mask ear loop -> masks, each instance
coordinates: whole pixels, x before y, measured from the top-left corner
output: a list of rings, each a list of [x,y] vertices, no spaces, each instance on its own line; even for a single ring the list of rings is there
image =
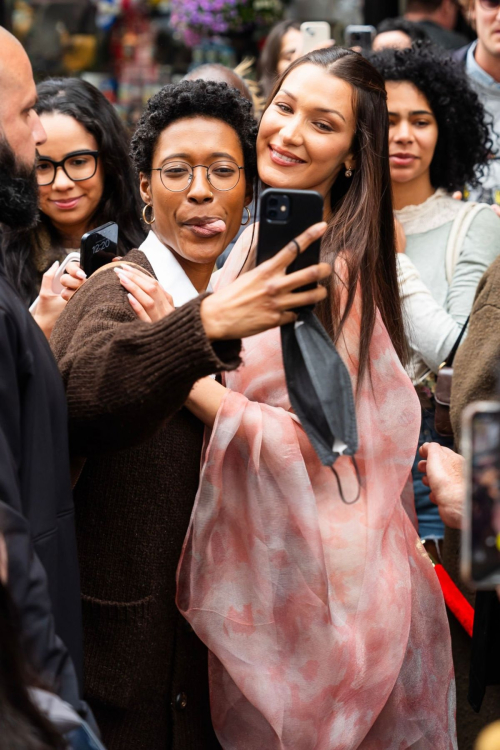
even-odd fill
[[[358,465],[354,455],[350,457],[350,458],[354,468],[358,485],[358,491],[356,496],[353,500],[347,501],[344,496],[341,482],[338,474],[334,466],[330,467],[336,479],[340,496],[343,503],[349,505],[351,505],[355,503],[359,500],[361,491],[361,477]]]

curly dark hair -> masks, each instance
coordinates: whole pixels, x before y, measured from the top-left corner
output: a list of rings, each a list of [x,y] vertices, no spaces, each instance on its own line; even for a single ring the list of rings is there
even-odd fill
[[[477,186],[492,150],[492,142],[490,138],[487,115],[477,95],[470,85],[464,71],[450,58],[429,45],[416,42],[412,48],[401,50],[386,49],[369,55],[369,60],[387,81],[406,81],[412,83],[427,99],[437,122],[438,138],[430,170],[431,185],[436,188],[443,188],[450,192],[463,189],[466,184]]]
[[[137,171],[150,175],[154,152],[161,133],[170,125],[179,119],[199,117],[213,118],[226,123],[237,133],[242,147],[247,185],[253,187],[257,177],[256,148],[257,125],[252,113],[252,104],[236,90],[225,83],[200,80],[183,81],[176,85],[167,85],[150,99],[140,119],[131,141],[131,156]]]

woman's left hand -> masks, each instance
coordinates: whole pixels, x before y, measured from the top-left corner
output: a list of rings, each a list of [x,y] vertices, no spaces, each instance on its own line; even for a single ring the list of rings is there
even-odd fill
[[[155,322],[162,319],[174,311],[173,299],[163,288],[157,280],[122,263],[115,270],[123,287],[127,290],[130,304],[139,319],[145,322]]]
[[[60,264],[57,260],[43,275],[38,301],[32,315],[35,320],[45,335],[47,339],[49,339],[54,326],[67,303],[60,294],[55,293],[52,289],[52,283]]]
[[[77,262],[73,261],[66,266],[65,273],[60,277],[60,282],[63,287],[61,295],[64,300],[69,301],[77,289],[82,286],[86,279],[87,278],[85,273]]]

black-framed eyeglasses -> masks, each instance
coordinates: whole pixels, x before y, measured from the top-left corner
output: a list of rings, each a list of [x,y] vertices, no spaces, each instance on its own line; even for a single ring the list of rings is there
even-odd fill
[[[36,165],[36,169],[37,181],[39,186],[46,186],[52,184],[55,179],[58,167],[62,168],[64,172],[71,181],[83,181],[91,178],[96,174],[99,153],[98,151],[84,150],[70,153],[62,161],[56,161],[47,157],[38,157]]]
[[[479,3],[483,9],[489,11],[498,10],[500,7],[500,0],[479,0]]]
[[[243,166],[239,166],[234,162],[230,160],[219,160],[208,166],[202,164],[191,166],[189,163],[181,161],[172,161],[168,162],[159,168],[153,168],[152,171],[159,171],[162,184],[168,190],[174,192],[181,192],[188,189],[193,179],[194,169],[201,167],[207,170],[207,178],[211,186],[219,191],[227,191],[233,189],[238,184]]]

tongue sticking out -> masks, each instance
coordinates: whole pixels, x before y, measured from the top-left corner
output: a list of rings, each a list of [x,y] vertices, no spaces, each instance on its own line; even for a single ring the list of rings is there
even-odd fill
[[[220,219],[213,221],[202,224],[193,224],[189,227],[198,235],[206,237],[210,237],[223,232],[226,230],[226,224],[223,220]]]

